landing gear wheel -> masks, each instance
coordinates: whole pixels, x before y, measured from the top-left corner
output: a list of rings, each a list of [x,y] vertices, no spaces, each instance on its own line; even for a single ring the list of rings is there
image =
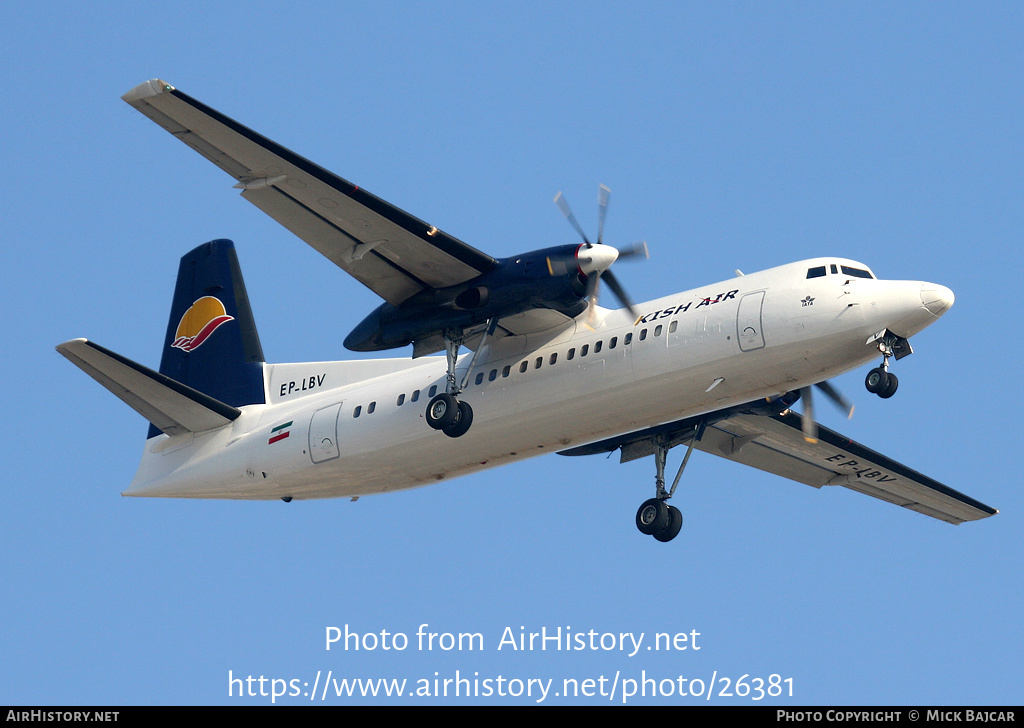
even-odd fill
[[[673,506],[667,506],[667,510],[669,515],[669,522],[663,529],[656,531],[652,534],[655,539],[661,542],[668,542],[675,538],[678,534],[683,523],[683,517],[680,511]]]
[[[431,428],[441,430],[456,423],[459,417],[459,403],[453,395],[445,393],[436,396],[428,403],[425,416],[427,423]]]
[[[637,511],[636,518],[636,524],[639,531],[646,535],[651,535],[666,528],[670,522],[669,508],[662,499],[653,498],[644,502]]]
[[[441,429],[445,435],[454,438],[460,437],[466,433],[472,424],[473,418],[473,413],[472,409],[468,403],[458,400],[457,405],[458,416],[455,422]]]
[[[884,390],[878,392],[878,396],[884,399],[890,398],[896,391],[898,387],[898,380],[895,374],[889,373],[887,375],[887,385]]]
[[[876,367],[869,372],[865,380],[866,389],[873,394],[880,394],[885,391],[888,386],[890,374],[880,367]]]

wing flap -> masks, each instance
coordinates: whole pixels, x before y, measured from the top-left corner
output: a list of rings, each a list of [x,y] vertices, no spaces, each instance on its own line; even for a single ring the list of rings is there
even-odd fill
[[[228,424],[242,413],[238,410],[159,373],[84,339],[75,339],[56,346],[59,352],[165,433],[171,436],[188,432],[200,432]]]
[[[475,278],[495,265],[494,259],[380,199],[158,80],[144,82],[124,95],[124,100],[236,179],[244,197],[396,307],[420,290],[453,286]],[[278,195],[290,201],[286,205]]]

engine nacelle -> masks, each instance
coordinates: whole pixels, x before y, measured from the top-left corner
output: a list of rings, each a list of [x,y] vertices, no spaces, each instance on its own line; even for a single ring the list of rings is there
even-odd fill
[[[500,259],[490,271],[461,285],[448,288],[423,291],[397,307],[386,303],[377,308],[346,337],[344,344],[349,350],[372,351],[395,348],[451,330],[463,330],[486,322],[493,317],[502,318],[538,308],[552,309],[574,316],[581,312],[587,289],[587,276],[576,263],[578,244],[535,251],[510,258]]]

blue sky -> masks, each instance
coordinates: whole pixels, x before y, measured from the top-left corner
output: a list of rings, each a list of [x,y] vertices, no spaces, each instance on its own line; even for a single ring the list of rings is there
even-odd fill
[[[1021,400],[1017,303],[1022,256],[1022,10],[1014,3],[762,3],[288,3],[51,3],[7,4],[0,12],[4,216],[4,458],[0,577],[0,704],[268,704],[270,697],[229,697],[229,675],[313,683],[316,677],[443,679],[507,680],[692,679],[791,678],[793,697],[766,697],[760,704],[1020,704],[1022,696],[1021,492],[1016,471]],[[119,100],[122,92],[156,76],[482,250],[499,256],[576,240],[551,200],[562,189],[587,229],[595,228],[597,185],[613,189],[605,239],[616,245],[646,239],[652,259],[617,272],[639,301],[817,254],[858,258],[882,277],[933,280],[955,290],[955,308],[914,340],[915,355],[896,364],[901,391],[888,402],[866,394],[859,370],[837,381],[858,406],[853,421],[819,406],[822,422],[1002,511],[997,517],[955,527],[846,491],[817,491],[708,456],[695,454],[674,501],[686,516],[681,536],[665,546],[635,532],[633,513],[653,489],[653,462],[548,456],[423,489],[350,501],[249,503],[124,499],[147,429],[142,419],[53,351],[54,344],[80,335],[156,367],[179,257],[199,243],[222,236],[235,240],[265,352],[272,362],[349,358],[341,339],[378,302],[373,295],[236,195],[229,178]],[[504,629],[698,634],[700,648],[667,652],[497,650]],[[407,650],[325,650],[328,627],[403,634],[411,640]],[[327,698],[330,704],[532,703],[508,681],[505,694],[478,698]],[[483,650],[420,650],[414,638],[421,623],[436,633],[481,633]],[[712,697],[634,697],[631,703],[752,703],[751,698],[721,696],[721,681]],[[569,702],[610,703],[600,694]]]

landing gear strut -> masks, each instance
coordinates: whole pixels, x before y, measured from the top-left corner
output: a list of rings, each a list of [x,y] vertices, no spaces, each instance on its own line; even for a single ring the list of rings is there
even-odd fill
[[[674,444],[665,440],[655,441],[656,483],[656,495],[642,504],[637,512],[635,522],[640,533],[653,536],[657,541],[668,542],[677,536],[683,524],[683,517],[679,509],[666,503],[671,498],[680,480],[695,444],[703,434],[705,425],[703,421],[698,424],[690,441],[685,455],[670,489],[665,489],[665,469],[668,452]]]

